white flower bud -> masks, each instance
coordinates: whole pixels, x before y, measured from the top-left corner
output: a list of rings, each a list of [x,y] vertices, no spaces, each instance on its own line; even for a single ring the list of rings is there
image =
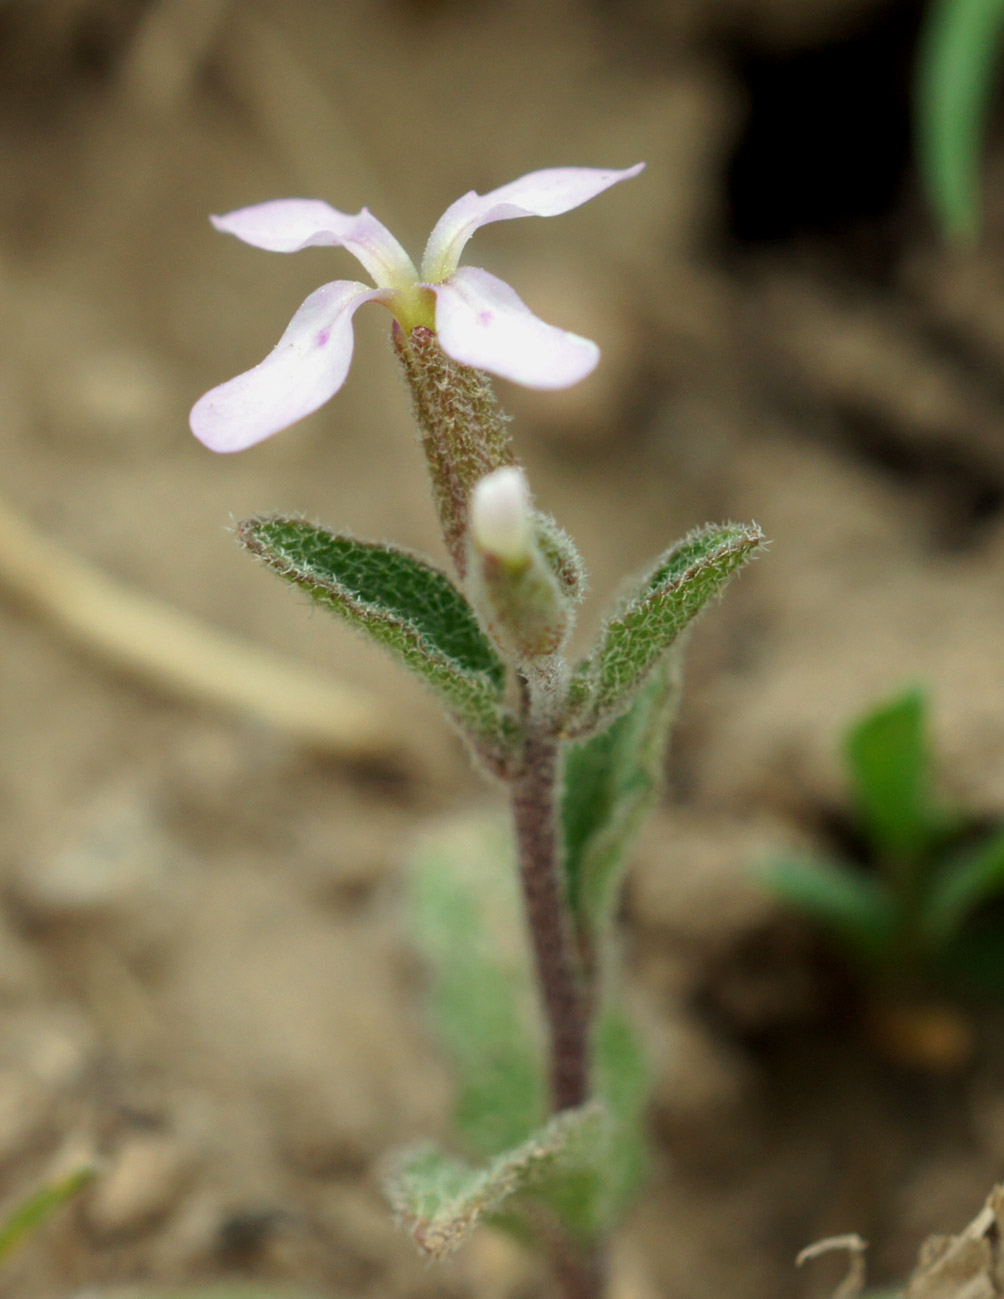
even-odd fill
[[[529,491],[525,475],[518,467],[510,466],[498,469],[479,480],[472,493],[470,509],[470,524],[473,541],[478,550],[514,566],[530,560],[534,533]]]

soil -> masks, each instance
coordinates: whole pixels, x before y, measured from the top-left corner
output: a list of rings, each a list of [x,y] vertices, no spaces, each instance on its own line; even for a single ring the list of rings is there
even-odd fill
[[[558,395],[503,389],[538,499],[579,539],[592,577],[583,641],[625,573],[707,518],[756,518],[774,544],[696,631],[663,804],[643,837],[623,913],[625,980],[657,1066],[653,1174],[617,1245],[616,1299],[805,1299],[832,1293],[841,1258],[792,1266],[801,1247],[830,1233],[861,1232],[876,1285],[904,1278],[927,1234],[961,1230],[1004,1166],[1004,1016],[1000,1005],[921,1007],[916,1033],[879,1019],[818,935],[762,894],[751,869],[773,851],[815,843],[844,803],[837,744],[847,720],[911,680],[929,688],[945,793],[989,819],[1004,808],[1004,150],[990,141],[984,240],[971,252],[947,249],[922,203],[909,150],[910,76],[921,5],[883,0],[509,0],[375,0],[348,6],[316,0],[9,0],[0,10],[2,506],[17,533],[60,546],[28,593],[0,554],[0,1195],[14,1203],[56,1164],[96,1150],[103,1173],[4,1265],[0,1296],[105,1295],[112,1287],[246,1278],[349,1299],[530,1299],[548,1288],[515,1247],[485,1232],[448,1264],[429,1269],[386,1215],[380,1161],[396,1144],[446,1132],[451,1083],[428,1026],[400,902],[410,845],[432,822],[495,804],[426,696],[347,632],[306,609],[235,548],[230,520],[278,507],[443,557],[381,312],[360,312],[351,378],[332,404],[295,429],[239,457],[212,457],[186,431],[187,410],[198,394],[263,357],[307,292],[355,267],[330,249],[273,258],[215,234],[206,214],[292,193],[374,210],[416,251],[446,203],[545,165],[649,163],[644,175],[558,222],[510,222],[479,234],[471,256],[514,284],[535,310],[601,342],[604,363],[582,386]],[[126,624],[96,639],[60,613],[60,553],[295,667],[338,680],[381,725],[379,743],[313,742],[182,683],[200,668],[198,651],[177,677],[108,648]]]

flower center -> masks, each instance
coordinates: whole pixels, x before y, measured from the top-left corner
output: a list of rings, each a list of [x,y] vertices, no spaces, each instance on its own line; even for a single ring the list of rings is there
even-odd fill
[[[435,330],[435,293],[426,285],[417,282],[407,287],[400,287],[389,290],[381,300],[389,308],[404,330],[409,334],[417,327],[423,326]]]

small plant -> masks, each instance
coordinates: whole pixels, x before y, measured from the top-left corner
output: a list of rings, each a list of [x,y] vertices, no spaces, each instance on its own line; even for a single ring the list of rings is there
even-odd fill
[[[843,750],[851,798],[850,840],[861,844],[857,860],[835,860],[827,857],[785,858],[769,863],[762,872],[770,889],[825,928],[872,990],[907,996],[949,991],[970,992],[989,989],[1004,995],[1004,927],[986,905],[1004,896],[1004,824],[989,828],[941,802],[934,791],[926,698],[913,688],[867,712],[847,733]]]
[[[376,286],[338,280],[313,292],[297,312],[276,348],[259,366],[203,396],[191,413],[194,433],[214,451],[241,451],[319,408],[344,382],[352,354],[352,313],[372,300],[391,310],[393,346],[410,393],[452,574],[405,550],[333,532],[295,516],[259,516],[237,526],[239,542],[281,577],[389,652],[435,694],[482,769],[508,792],[512,838],[491,826],[431,847],[415,876],[419,939],[433,966],[433,1008],[458,1071],[457,1153],[421,1146],[400,1155],[390,1189],[395,1212],[427,1256],[448,1255],[482,1219],[507,1228],[547,1253],[565,1299],[598,1299],[605,1291],[605,1238],[639,1176],[644,1058],[618,1005],[610,930],[626,854],[655,790],[679,690],[681,653],[689,625],[762,546],[756,525],[705,525],[669,547],[624,591],[585,657],[570,663],[565,650],[586,579],[576,546],[551,517],[536,507],[486,371],[539,389],[562,388],[585,378],[599,360],[596,344],[536,319],[509,286],[483,270],[458,265],[464,245],[478,228],[495,221],[562,214],[639,173],[641,165],[622,171],[566,167],[535,172],[485,195],[470,192],[451,206],[433,229],[419,271],[395,238],[366,210],[352,216],[313,200],[280,200],[214,218],[216,227],[260,248],[289,253],[312,245],[341,245],[358,258]],[[512,922],[521,898],[525,932]]]

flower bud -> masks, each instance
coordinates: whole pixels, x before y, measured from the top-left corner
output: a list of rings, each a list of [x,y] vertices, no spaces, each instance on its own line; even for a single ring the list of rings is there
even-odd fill
[[[559,652],[571,628],[573,599],[565,591],[552,563],[539,544],[540,517],[533,508],[525,475],[516,466],[505,466],[480,478],[472,493],[469,510],[470,527],[467,572],[467,590],[487,632],[504,654],[521,664]]]
[[[523,471],[514,465],[495,470],[479,480],[473,491],[470,506],[470,525],[473,543],[477,550],[500,560],[512,568],[523,567],[530,561],[534,539],[534,525],[528,486]]]

